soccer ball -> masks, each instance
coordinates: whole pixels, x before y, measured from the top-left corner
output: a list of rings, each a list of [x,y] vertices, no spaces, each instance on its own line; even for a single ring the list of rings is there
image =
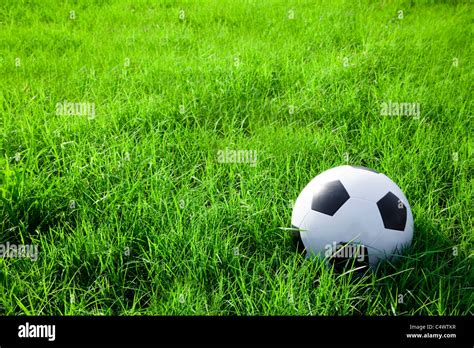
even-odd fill
[[[303,190],[298,197],[293,208],[292,219],[292,225],[295,231],[295,240],[300,250],[306,253],[306,256],[316,255],[323,257],[337,268],[344,268],[349,262],[352,267],[364,267],[377,265],[381,260],[388,259],[400,253],[403,247],[407,246],[411,243],[414,230],[412,213],[407,199],[399,187],[385,175],[365,167],[344,165],[327,170],[314,178]]]

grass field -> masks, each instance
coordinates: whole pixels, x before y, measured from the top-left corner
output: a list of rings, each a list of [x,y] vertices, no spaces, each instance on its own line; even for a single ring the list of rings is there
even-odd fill
[[[473,241],[472,5],[458,1],[104,1],[3,1],[0,6],[0,52],[1,172],[0,244],[38,245],[37,259],[0,257],[0,315],[66,315],[351,315],[472,315],[474,298]],[[383,263],[375,272],[335,274],[318,259],[306,260],[296,250],[286,229],[291,226],[292,203],[309,180],[326,169],[347,163],[368,166],[388,175],[403,189],[412,207],[415,223],[414,243],[397,263]],[[227,149],[256,153],[255,163],[220,163],[218,153]],[[419,106],[420,114],[382,115],[382,103],[410,103]]]

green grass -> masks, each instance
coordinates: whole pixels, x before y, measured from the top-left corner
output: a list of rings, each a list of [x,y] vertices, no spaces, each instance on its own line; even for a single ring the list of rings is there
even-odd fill
[[[0,258],[0,314],[214,315],[351,315],[472,315],[474,299],[473,249],[472,82],[472,4],[453,1],[98,1],[77,2],[5,0],[0,6],[0,52],[1,172],[0,243],[36,244],[40,250],[37,262],[22,258]],[[413,209],[415,232],[412,247],[394,264],[386,263],[365,275],[335,274],[319,260],[306,260],[297,253],[286,228],[291,226],[291,204],[310,179],[326,169],[346,163],[369,166],[390,176],[404,191]],[[218,163],[217,152],[226,148],[258,151],[257,165]],[[56,103],[65,101],[95,103],[96,118],[56,115]],[[420,103],[421,116],[381,116],[381,103],[390,101]]]

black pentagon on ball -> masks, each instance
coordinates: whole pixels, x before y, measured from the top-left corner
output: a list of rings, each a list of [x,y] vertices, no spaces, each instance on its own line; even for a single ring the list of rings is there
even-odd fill
[[[389,191],[386,195],[377,202],[377,205],[383,221],[385,228],[395,230],[404,231],[406,225],[407,217],[407,211],[406,207],[396,195]]]
[[[342,181],[337,180],[335,181],[328,182],[322,185],[318,186],[313,194],[311,209],[315,211],[323,213],[327,215],[333,216],[337,211],[350,197],[348,193],[341,182]]]

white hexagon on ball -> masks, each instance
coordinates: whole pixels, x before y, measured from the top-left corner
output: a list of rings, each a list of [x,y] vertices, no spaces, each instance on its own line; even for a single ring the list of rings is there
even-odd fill
[[[311,180],[298,197],[293,208],[292,219],[293,228],[297,229],[295,236],[300,248],[304,250],[307,256],[317,255],[339,265],[343,262],[352,262],[352,266],[377,265],[381,260],[388,259],[400,254],[403,249],[412,243],[414,229],[412,212],[407,199],[401,189],[389,178],[385,175],[364,167],[344,165],[327,170]]]

